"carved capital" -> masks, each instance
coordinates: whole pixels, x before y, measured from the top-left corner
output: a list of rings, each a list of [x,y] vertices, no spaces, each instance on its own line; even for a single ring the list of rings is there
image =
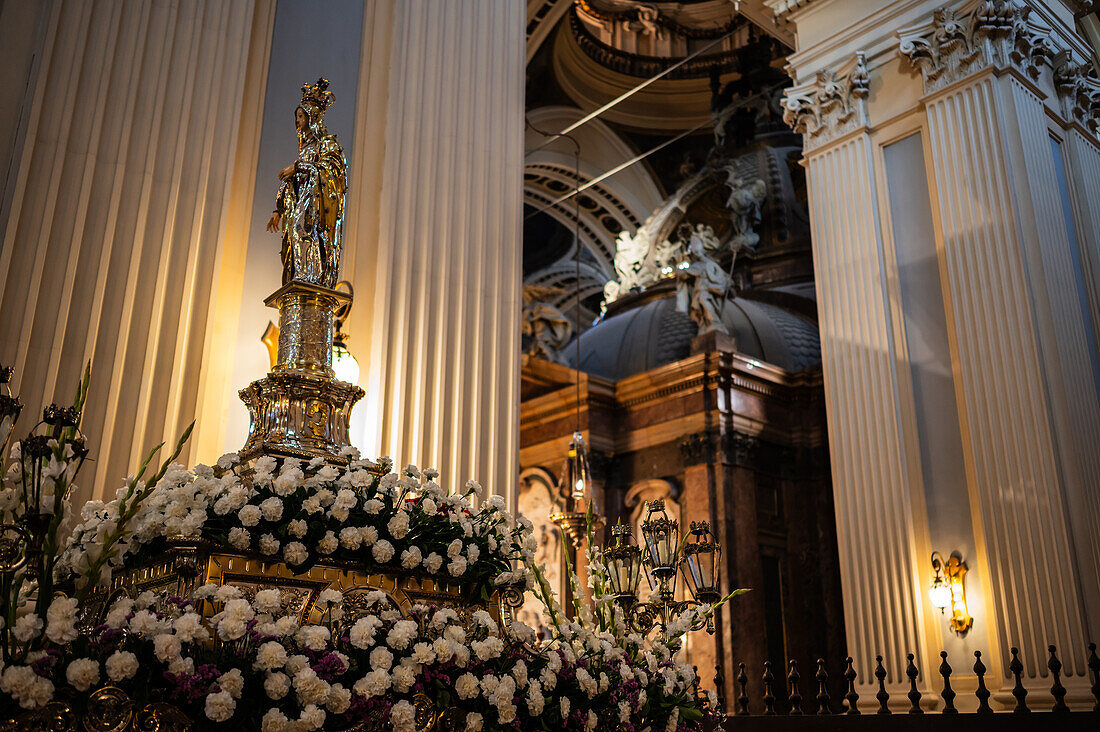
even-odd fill
[[[784,121],[804,138],[804,147],[807,151],[849,132],[867,125],[867,112],[866,105],[869,86],[868,75],[864,54],[857,52],[845,71],[821,70],[813,81],[793,87],[787,91],[783,101]]]
[[[705,431],[690,435],[680,443],[680,450],[685,467],[713,462],[716,456],[718,443],[718,435],[712,431]]]
[[[993,67],[1004,68],[1015,66],[1034,79],[1038,77],[1044,65],[1050,65],[1057,50],[1049,40],[1051,29],[1030,19],[1031,8],[1017,0],[982,0],[965,13],[944,7],[935,11],[929,23],[898,31],[899,52],[921,71],[926,93],[937,91],[984,68]]]
[[[1056,56],[1053,65],[1053,78],[1065,117],[1076,120],[1094,133],[1100,133],[1100,81],[1093,74],[1093,69],[1089,63],[1077,60],[1069,51],[1063,51]]]

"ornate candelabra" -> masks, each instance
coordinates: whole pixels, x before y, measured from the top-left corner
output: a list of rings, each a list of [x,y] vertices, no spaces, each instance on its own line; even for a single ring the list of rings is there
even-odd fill
[[[663,500],[654,500],[648,504],[646,517],[641,526],[644,550],[634,543],[630,528],[621,524],[612,528],[612,541],[603,553],[613,594],[632,629],[645,635],[658,626],[665,635],[669,626],[676,618],[692,608],[702,608],[719,600],[718,571],[722,551],[705,521],[691,523],[689,540],[681,546],[678,522],[666,513]],[[639,602],[637,596],[643,565],[654,596],[650,602]],[[683,574],[693,599],[681,601],[675,599],[677,572]],[[706,629],[709,634],[714,634],[713,617],[708,613],[695,619],[689,630]]]

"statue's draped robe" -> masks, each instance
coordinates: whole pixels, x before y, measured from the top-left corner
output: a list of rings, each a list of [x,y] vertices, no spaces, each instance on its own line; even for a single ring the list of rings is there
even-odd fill
[[[333,288],[339,279],[346,186],[346,163],[342,149],[334,136],[326,134],[302,146],[299,152],[295,174],[281,186],[275,208],[283,216],[283,239],[282,243],[283,283],[302,281]]]

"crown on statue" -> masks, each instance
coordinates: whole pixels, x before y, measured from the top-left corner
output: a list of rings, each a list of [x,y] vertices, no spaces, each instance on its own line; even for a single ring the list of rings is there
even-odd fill
[[[305,83],[301,88],[302,93],[301,106],[309,111],[311,123],[319,122],[323,117],[327,109],[333,102],[335,98],[334,94],[328,90],[329,84],[328,80],[322,77],[317,80],[316,84]]]

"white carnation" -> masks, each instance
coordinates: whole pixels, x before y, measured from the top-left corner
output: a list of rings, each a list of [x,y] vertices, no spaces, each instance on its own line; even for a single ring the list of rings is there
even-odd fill
[[[99,665],[97,661],[91,659],[83,658],[70,662],[66,669],[66,680],[79,691],[87,691],[91,686],[99,681],[100,676]]]
[[[374,558],[378,563],[385,564],[391,560],[395,551],[393,546],[388,540],[379,540],[372,546],[372,554]]]
[[[257,506],[249,504],[243,507],[237,513],[238,518],[243,526],[250,527],[257,525],[262,517],[262,510]]]
[[[235,712],[236,702],[229,692],[224,690],[208,695],[205,702],[205,713],[208,718],[216,722],[223,722],[229,720]]]
[[[298,565],[303,563],[309,558],[309,554],[304,544],[297,542],[290,542],[283,547],[283,555],[288,564],[293,565]]]
[[[139,665],[136,655],[127,651],[115,651],[112,655],[107,658],[105,662],[105,669],[110,680],[116,683],[134,676],[138,669]]]
[[[268,498],[261,502],[259,507],[262,513],[263,519],[270,522],[278,521],[282,517],[284,505],[281,499],[273,496]]]

